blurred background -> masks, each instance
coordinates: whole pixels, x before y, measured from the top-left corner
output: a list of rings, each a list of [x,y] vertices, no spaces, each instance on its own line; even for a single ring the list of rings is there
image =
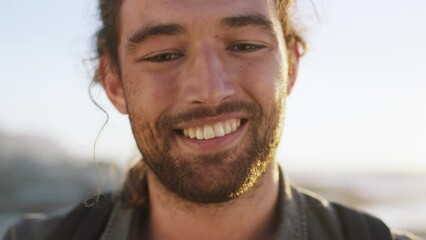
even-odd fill
[[[299,0],[295,13],[308,40],[309,51],[301,61],[298,82],[288,101],[286,124],[278,158],[292,180],[302,186],[317,192],[329,199],[351,205],[379,216],[392,227],[405,229],[426,237],[426,27],[426,1],[368,0]],[[94,33],[99,26],[95,0],[55,1],[23,1],[3,1],[0,10],[0,70],[0,236],[7,226],[27,212],[49,212],[71,205],[97,192],[99,178],[93,158],[93,150],[95,139],[105,120],[105,115],[94,106],[88,95],[88,87],[94,70]],[[137,154],[127,117],[119,114],[108,101],[100,88],[92,88],[95,99],[110,113],[110,120],[100,137],[96,152],[105,191],[117,188],[129,163]]]

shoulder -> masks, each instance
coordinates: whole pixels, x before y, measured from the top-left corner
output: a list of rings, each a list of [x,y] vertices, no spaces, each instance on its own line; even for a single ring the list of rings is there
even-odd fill
[[[101,200],[94,198],[88,200],[72,208],[68,208],[57,211],[50,214],[33,214],[25,215],[8,229],[2,240],[25,240],[30,239],[34,240],[57,239],[65,240],[66,239],[72,239],[73,234],[78,231],[88,231],[89,234],[98,235],[100,231],[102,231],[114,204],[110,196],[111,195],[104,195]]]
[[[23,216],[15,223],[9,227],[2,239],[3,240],[20,240],[29,239],[38,240],[45,239],[52,230],[56,228],[61,221],[65,218],[70,211],[70,208],[66,208],[49,214],[28,214]]]
[[[403,240],[420,240],[420,238],[412,234],[402,231],[392,230],[380,219],[370,214],[360,210],[348,207],[338,203],[330,202],[318,195],[302,188],[295,187],[294,190],[300,198],[307,217],[308,225],[308,230],[312,233],[316,234],[322,231],[333,231],[344,239],[380,239]]]

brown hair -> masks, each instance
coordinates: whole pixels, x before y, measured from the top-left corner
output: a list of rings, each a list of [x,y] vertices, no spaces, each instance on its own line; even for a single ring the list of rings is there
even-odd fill
[[[99,6],[100,16],[102,24],[96,35],[96,44],[97,54],[96,59],[100,59],[101,56],[109,56],[109,66],[102,66],[99,64],[95,73],[92,84],[98,83],[101,79],[101,67],[110,67],[119,72],[120,70],[118,55],[119,33],[119,29],[120,9],[122,0],[99,0]],[[133,207],[147,207],[148,203],[148,191],[146,181],[146,173],[147,167],[142,160],[136,163],[129,171],[126,179],[121,197],[125,205]],[[290,9],[295,0],[277,0],[278,16],[282,26],[284,37],[286,41],[287,48],[292,48],[297,44],[302,51],[305,51],[306,47],[305,41],[297,30],[292,20],[289,16]],[[292,59],[289,55],[290,65]]]

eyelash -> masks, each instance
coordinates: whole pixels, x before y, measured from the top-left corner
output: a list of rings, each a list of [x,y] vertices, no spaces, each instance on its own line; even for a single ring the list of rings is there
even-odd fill
[[[162,54],[153,55],[155,56],[147,57],[142,59],[143,61],[154,62],[162,62],[171,61],[179,58],[185,55],[181,54],[175,53],[160,53]]]
[[[158,63],[176,60],[184,56],[184,54],[174,53],[162,53],[153,56],[147,57],[142,59],[142,61],[146,61],[151,62]],[[248,53],[257,51],[266,47],[267,46],[258,44],[242,43],[238,43],[240,44],[235,44],[227,48],[226,49],[230,51]]]
[[[264,45],[257,44],[245,43],[240,43],[238,44],[232,45],[232,46],[227,48],[227,50],[241,52],[253,52],[267,47]]]

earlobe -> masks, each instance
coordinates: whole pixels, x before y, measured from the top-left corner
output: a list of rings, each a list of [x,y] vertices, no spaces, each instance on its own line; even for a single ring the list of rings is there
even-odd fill
[[[289,96],[295,84],[297,78],[298,70],[300,55],[298,45],[296,41],[291,48],[288,50],[290,51],[289,56],[288,82],[287,85],[287,96]]]
[[[121,78],[116,70],[111,67],[109,58],[107,56],[103,56],[99,58],[99,65],[97,71],[98,76],[103,87],[109,99],[119,112],[124,113],[122,114],[127,114],[126,100],[121,80]]]

